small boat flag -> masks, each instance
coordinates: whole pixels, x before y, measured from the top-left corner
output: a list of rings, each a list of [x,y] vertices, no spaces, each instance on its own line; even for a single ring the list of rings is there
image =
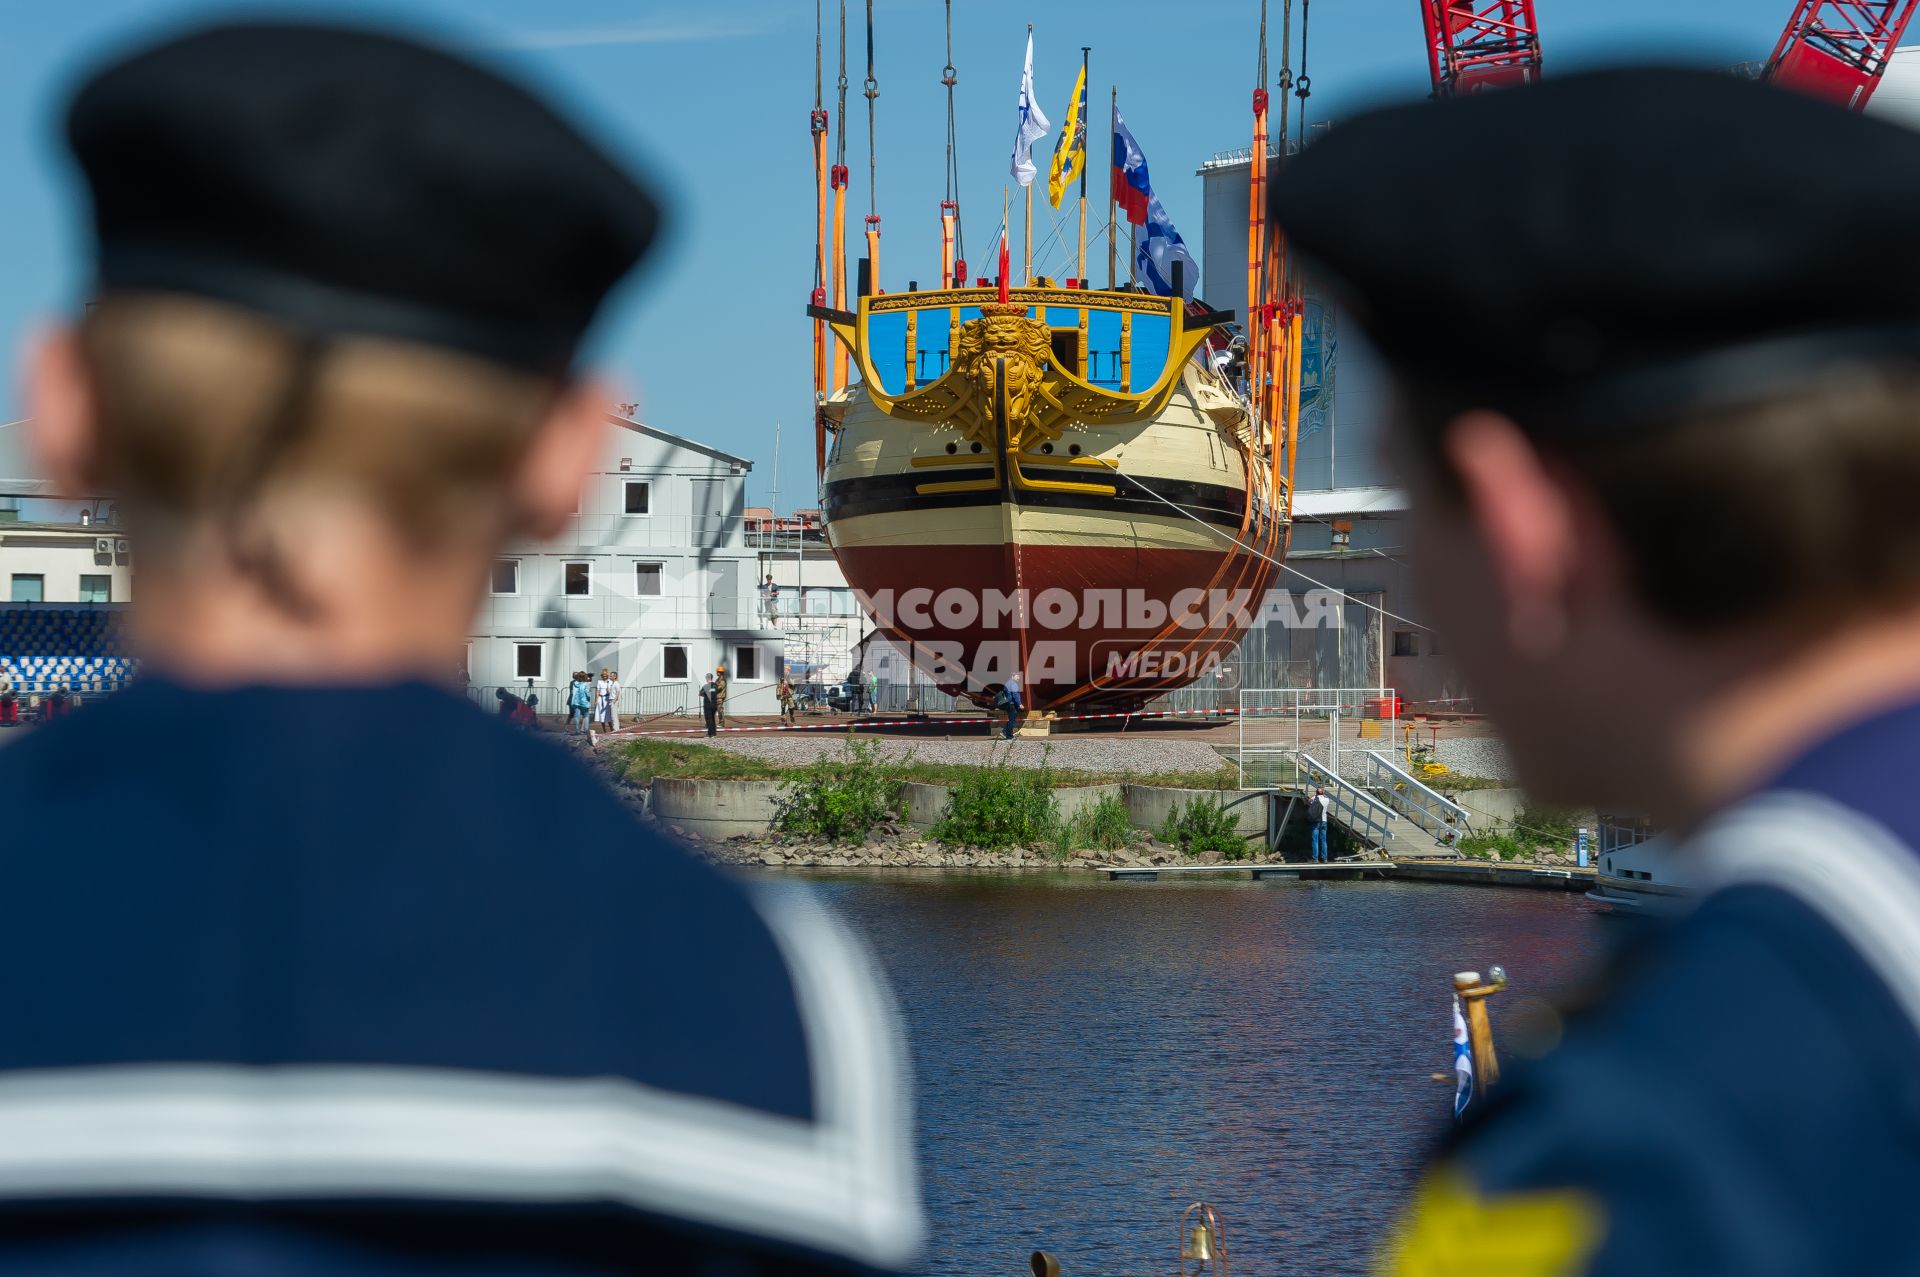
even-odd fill
[[[1010,172],[1021,187],[1029,187],[1037,172],[1032,156],[1033,143],[1046,135],[1051,126],[1035,99],[1032,76],[1033,41],[1029,30],[1019,101],[1020,120],[1013,149]]]
[[[1462,1118],[1471,1100],[1474,1086],[1474,1072],[1467,1027],[1460,1000],[1456,994],[1453,1000],[1453,1038],[1456,1091],[1454,1102],[1454,1114],[1457,1121]]]
[[[1125,211],[1127,221],[1135,225],[1146,225],[1148,218],[1148,206],[1151,195],[1150,177],[1144,155],[1115,107],[1113,118],[1113,131],[1111,192],[1113,200]]]
[[[1050,173],[1049,190],[1050,204],[1056,209],[1060,208],[1066,188],[1084,170],[1086,155],[1086,68],[1083,64],[1071,102],[1053,153]]]

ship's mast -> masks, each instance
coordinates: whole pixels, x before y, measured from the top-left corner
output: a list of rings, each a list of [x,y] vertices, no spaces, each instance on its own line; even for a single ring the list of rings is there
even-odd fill
[[[1109,176],[1109,214],[1108,290],[1116,287],[1117,259],[1117,196]],[[1104,166],[1111,170],[1113,139],[1117,131],[1115,124],[1117,117],[1117,85],[1110,85],[1110,113],[1106,144],[1103,151],[1106,162]]]
[[[1086,118],[1086,98],[1090,88],[1088,76],[1090,46],[1082,46],[1083,64],[1080,97],[1075,106],[1079,113],[1078,123],[1081,134],[1081,171],[1079,177],[1079,233],[1076,277],[1084,288],[1086,281],[1087,171],[1090,159],[1088,151],[1091,140]],[[1086,372],[1084,352],[1082,358],[1082,375]],[[1085,329],[1085,311],[1082,315],[1083,334]]]
[[[946,89],[947,107],[946,171],[946,195],[941,204],[941,288],[964,286],[966,273],[964,244],[960,215],[954,90],[957,84],[957,72],[953,62],[951,28],[952,0],[946,0],[946,60],[940,81]]]
[[[1032,283],[1032,259],[1033,255],[1032,232],[1033,191],[1031,178],[1023,183],[1025,212],[1024,217],[1023,252],[1024,256],[1023,275],[1023,285],[1030,287]],[[1031,49],[1033,26],[1031,22],[1026,25],[1029,37],[1028,48]]]

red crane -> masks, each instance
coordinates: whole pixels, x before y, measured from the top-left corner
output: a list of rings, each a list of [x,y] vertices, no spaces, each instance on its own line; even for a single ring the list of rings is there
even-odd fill
[[[1861,111],[1882,76],[1908,24],[1920,6],[1920,0],[1797,0],[1794,16],[1762,73],[1762,79]]]
[[[1531,82],[1540,76],[1541,54],[1533,0],[1420,0],[1426,33],[1431,78],[1436,96],[1467,94],[1487,89]]]

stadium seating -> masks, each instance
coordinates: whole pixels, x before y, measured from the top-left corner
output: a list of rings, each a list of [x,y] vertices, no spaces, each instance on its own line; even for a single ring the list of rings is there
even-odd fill
[[[21,696],[52,693],[63,685],[79,694],[118,691],[133,674],[135,663],[120,654],[121,613],[117,610],[52,606],[0,609],[0,667],[10,666],[15,689]]]

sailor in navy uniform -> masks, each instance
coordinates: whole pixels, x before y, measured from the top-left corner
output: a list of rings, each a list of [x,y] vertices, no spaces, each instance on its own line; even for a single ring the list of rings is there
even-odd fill
[[[904,1072],[892,1011],[859,945],[814,907],[754,896],[636,823],[613,793],[557,747],[515,730],[444,686],[502,538],[551,534],[570,516],[604,425],[601,394],[571,372],[575,349],[603,299],[655,238],[655,204],[632,177],[526,91],[461,59],[410,40],[338,28],[267,24],[201,29],[116,61],[78,90],[67,135],[92,195],[98,269],[87,316],[31,353],[34,440],[56,480],[120,495],[143,571],[133,624],[148,671],[136,686],[12,744],[0,764],[0,1274],[729,1274],[896,1270],[921,1235]]]
[[[1277,224],[1394,371],[1393,447],[1413,490],[1416,566],[1424,604],[1536,798],[1646,813],[1671,834],[1673,877],[1701,888],[1690,916],[1632,946],[1585,1009],[1568,1014],[1558,1047],[1509,1073],[1434,1161],[1379,1270],[1391,1274],[1813,1275],[1920,1272],[1920,1237],[1907,1214],[1920,1182],[1920,524],[1912,517],[1920,470],[1920,134],[1728,74],[1624,69],[1377,112],[1339,126],[1276,180]]]

